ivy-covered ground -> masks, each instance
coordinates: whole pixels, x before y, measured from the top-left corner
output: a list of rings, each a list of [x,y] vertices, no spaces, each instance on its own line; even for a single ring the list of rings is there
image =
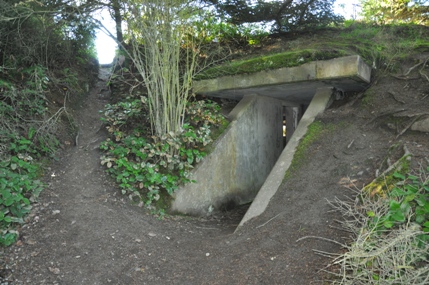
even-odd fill
[[[20,229],[18,242],[10,247],[0,249],[0,284],[292,284],[326,284],[336,280],[333,275],[324,271],[341,272],[340,263],[329,266],[333,261],[332,257],[324,257],[329,253],[347,253],[355,237],[354,231],[346,231],[336,220],[343,220],[341,213],[333,212],[329,202],[338,198],[345,201],[355,201],[356,190],[373,181],[377,172],[381,173],[404,155],[404,148],[410,153],[411,161],[405,165],[407,172],[426,170],[429,157],[429,134],[408,129],[411,122],[428,115],[429,97],[429,83],[425,61],[429,55],[423,52],[415,56],[401,59],[401,64],[384,75],[380,73],[371,87],[363,93],[352,94],[344,101],[336,102],[318,119],[304,152],[272,201],[265,213],[246,224],[234,234],[235,229],[246,209],[241,208],[207,217],[165,216],[161,219],[138,205],[132,205],[100,163],[100,143],[109,136],[103,129],[99,111],[108,103],[109,95],[105,88],[106,70],[101,71],[100,80],[80,109],[76,117],[80,130],[76,145],[70,144],[62,153],[60,158],[45,174],[44,181],[47,185]],[[410,213],[406,205],[401,208],[404,200],[391,198],[386,212],[364,211],[362,215],[383,231],[369,238],[388,236],[387,230],[396,227],[403,229],[408,223],[402,217]],[[362,268],[349,266],[360,274],[369,269],[374,284],[386,275],[370,248],[364,246],[364,251],[373,254],[362,261],[352,256]],[[402,255],[404,263],[393,264],[402,277],[419,266],[427,269],[427,261],[421,255],[415,264],[410,265],[408,255]],[[424,188],[416,195],[408,197],[410,208],[420,206]],[[424,229],[424,220],[413,220],[416,216],[410,215],[411,230]],[[377,186],[369,191],[371,198],[384,197]],[[403,189],[399,183],[396,198],[416,188]],[[399,172],[389,177],[400,183],[403,175]],[[374,216],[384,219],[382,223],[376,223]],[[375,247],[376,239],[372,239],[371,246]],[[367,282],[342,284],[372,284]],[[285,38],[284,47],[291,42]],[[386,264],[387,271],[393,268]]]

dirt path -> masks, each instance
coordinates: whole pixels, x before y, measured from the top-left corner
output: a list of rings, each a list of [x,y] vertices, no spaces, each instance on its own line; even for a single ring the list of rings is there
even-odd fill
[[[321,119],[332,124],[345,123],[343,130],[324,138],[309,150],[312,160],[307,162],[287,185],[283,185],[264,214],[248,223],[234,235],[233,231],[244,213],[245,208],[207,218],[169,217],[164,220],[158,220],[124,198],[100,165],[98,145],[104,138],[98,111],[102,109],[108,98],[101,92],[104,82],[100,81],[86,101],[77,119],[81,128],[78,146],[66,150],[61,158],[46,175],[47,188],[42,194],[27,223],[21,230],[20,239],[16,245],[1,249],[0,284],[231,284],[323,284],[322,278],[327,277],[319,272],[330,260],[314,254],[313,249],[331,252],[339,251],[338,245],[318,239],[295,240],[305,236],[326,237],[341,241],[345,233],[330,228],[336,215],[330,212],[326,200],[346,194],[342,179],[348,177],[356,178],[356,183],[363,183],[369,180],[386,152],[395,134],[377,127],[364,127],[361,123],[367,119],[350,114],[350,108],[334,109],[327,112]],[[409,137],[416,146],[423,145],[423,149],[428,144],[424,137]]]

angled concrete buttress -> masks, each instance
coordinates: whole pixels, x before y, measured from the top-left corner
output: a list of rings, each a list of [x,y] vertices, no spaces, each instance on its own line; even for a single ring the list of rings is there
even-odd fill
[[[324,87],[317,90],[312,101],[301,119],[297,128],[294,132],[291,139],[286,146],[266,180],[260,189],[252,204],[239,224],[238,228],[251,219],[263,213],[267,207],[271,199],[277,191],[283,180],[286,172],[291,165],[295,151],[301,139],[306,133],[309,125],[315,120],[316,116],[324,111],[332,101],[333,91],[332,87]]]
[[[310,62],[300,66],[260,72],[252,74],[229,76],[194,82],[195,93],[211,97],[217,97],[241,100],[228,117],[232,120],[226,131],[214,144],[214,148],[208,157],[193,171],[192,178],[198,182],[185,185],[176,191],[172,207],[173,211],[189,214],[208,214],[214,209],[221,209],[229,204],[243,204],[253,200],[252,204],[241,222],[239,227],[251,219],[263,213],[282,182],[284,176],[292,161],[297,145],[306,132],[308,127],[318,114],[324,111],[334,99],[339,99],[344,93],[363,90],[370,81],[371,70],[358,55],[322,61]],[[289,110],[307,108],[294,131],[288,128],[288,142],[285,149],[278,140],[282,140],[283,116],[287,114]]]

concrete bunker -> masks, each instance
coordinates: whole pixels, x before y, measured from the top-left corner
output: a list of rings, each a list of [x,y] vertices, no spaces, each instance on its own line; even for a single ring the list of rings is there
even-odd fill
[[[296,147],[312,121],[331,104],[334,99],[340,99],[345,93],[359,91],[365,88],[370,81],[370,67],[364,63],[359,56],[349,56],[330,60],[311,62],[295,67],[260,72],[253,74],[230,76],[194,82],[195,93],[207,96],[239,100],[237,106],[229,113],[230,125],[220,138],[215,142],[212,152],[194,170],[191,177],[198,182],[185,185],[177,190],[172,205],[172,211],[195,215],[206,215],[216,210],[252,202],[240,225],[263,212],[280,185],[286,171],[289,167]],[[282,135],[286,127],[286,138]]]

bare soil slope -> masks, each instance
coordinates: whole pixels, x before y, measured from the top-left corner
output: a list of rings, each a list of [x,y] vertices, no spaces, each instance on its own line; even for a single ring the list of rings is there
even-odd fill
[[[78,121],[81,130],[77,146],[70,147],[61,154],[61,158],[46,174],[45,180],[48,185],[24,226],[20,230],[20,239],[14,246],[0,249],[0,284],[242,284],[323,284],[328,275],[320,271],[328,265],[330,260],[314,253],[313,249],[330,252],[337,252],[342,249],[336,244],[316,237],[323,237],[343,242],[348,239],[347,234],[334,228],[338,214],[331,212],[326,200],[352,194],[345,186],[350,186],[351,179],[358,188],[372,180],[388,157],[393,160],[400,155],[401,145],[406,144],[413,156],[415,163],[429,158],[429,134],[410,131],[407,127],[416,115],[428,114],[429,107],[429,81],[419,75],[416,80],[405,80],[389,77],[380,78],[365,96],[356,94],[341,102],[337,102],[319,118],[328,131],[308,148],[308,156],[272,200],[266,212],[243,226],[238,232],[233,233],[246,208],[241,208],[206,218],[174,217],[159,220],[121,196],[118,189],[100,165],[98,145],[105,137],[98,113],[107,102],[108,94],[103,89],[104,81],[100,80],[79,112]],[[413,63],[403,66],[404,73]],[[102,69],[101,78],[106,78],[106,71]],[[390,148],[397,143],[398,148]]]

